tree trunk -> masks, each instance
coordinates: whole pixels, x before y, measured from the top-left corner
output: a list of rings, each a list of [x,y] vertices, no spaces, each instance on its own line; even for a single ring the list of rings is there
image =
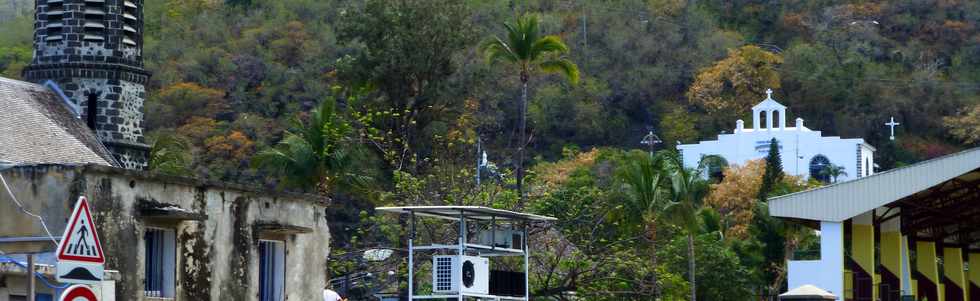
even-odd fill
[[[651,260],[653,272],[653,294],[655,299],[658,299],[660,296],[660,286],[658,282],[659,278],[656,269],[658,265],[658,257],[656,251],[655,243],[657,235],[656,219],[649,219],[647,222],[647,233],[649,237],[650,241],[651,251],[650,249]]]
[[[524,171],[525,149],[527,145],[526,130],[527,98],[527,92],[528,86],[526,76],[522,74],[522,93],[520,109],[520,123],[518,149],[517,172],[516,170],[517,178],[517,188],[520,198],[519,207],[523,207],[526,202],[526,197],[524,189],[524,177],[525,173]]]
[[[695,275],[696,271],[696,265],[694,251],[694,247],[693,234],[688,234],[688,245],[689,267],[689,280],[691,291],[691,301],[696,301],[696,279]]]

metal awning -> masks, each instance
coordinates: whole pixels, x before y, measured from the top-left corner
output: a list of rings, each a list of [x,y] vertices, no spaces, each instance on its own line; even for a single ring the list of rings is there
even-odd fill
[[[537,222],[552,221],[558,220],[553,217],[524,213],[479,206],[406,206],[404,207],[379,207],[375,209],[379,211],[401,214],[408,214],[415,213],[416,215],[453,220],[457,220],[462,216],[468,219],[481,220],[489,221],[494,219],[498,221],[533,221]]]
[[[925,161],[902,168],[895,169],[850,181],[835,184],[774,198],[769,201],[770,216],[819,221],[841,222],[866,212],[901,201],[911,206],[921,206],[919,198],[911,197],[951,181],[968,181],[973,178],[973,173],[980,173],[980,147]]]

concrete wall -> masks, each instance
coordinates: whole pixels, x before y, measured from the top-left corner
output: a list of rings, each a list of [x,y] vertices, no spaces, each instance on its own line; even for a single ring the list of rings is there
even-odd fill
[[[115,284],[118,300],[150,300],[143,297],[144,255],[143,233],[148,226],[175,229],[177,238],[176,300],[256,300],[258,292],[258,257],[257,244],[259,239],[283,240],[286,244],[286,290],[288,300],[314,300],[319,297],[327,279],[326,268],[330,237],[325,216],[325,200],[310,196],[257,191],[246,187],[154,175],[148,173],[103,167],[34,166],[17,168],[3,173],[19,198],[31,210],[45,215],[56,236],[62,233],[66,217],[78,196],[88,197],[107,258],[106,269],[119,270],[120,280]],[[40,236],[43,232],[22,214],[15,214],[8,202],[0,197],[0,236]],[[175,220],[168,218],[144,216],[141,204],[164,204],[178,207],[187,213],[208,216],[203,220]],[[274,233],[257,231],[256,224],[281,225],[283,230]],[[313,230],[308,233],[297,233],[297,229]]]
[[[816,286],[838,296],[842,296],[844,292],[844,283],[843,274],[844,264],[843,223],[821,222],[820,227],[820,260],[802,261],[788,261],[788,287],[793,288],[808,284]]]

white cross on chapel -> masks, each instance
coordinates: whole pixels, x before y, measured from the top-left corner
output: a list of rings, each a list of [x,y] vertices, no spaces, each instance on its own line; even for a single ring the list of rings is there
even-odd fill
[[[901,124],[894,121],[894,117],[891,117],[890,121],[886,123],[885,124],[885,125],[890,127],[890,140],[895,140],[895,130],[894,132],[895,126],[897,126]]]

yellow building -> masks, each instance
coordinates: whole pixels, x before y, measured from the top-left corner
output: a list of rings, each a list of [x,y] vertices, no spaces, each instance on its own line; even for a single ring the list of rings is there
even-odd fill
[[[820,259],[788,262],[788,287],[797,287],[808,284],[815,285],[847,300],[862,301],[922,300],[943,301],[980,300],[980,147],[962,152],[862,178],[776,198],[770,200],[770,215],[802,223],[820,232]],[[969,269],[970,262],[977,268]]]

